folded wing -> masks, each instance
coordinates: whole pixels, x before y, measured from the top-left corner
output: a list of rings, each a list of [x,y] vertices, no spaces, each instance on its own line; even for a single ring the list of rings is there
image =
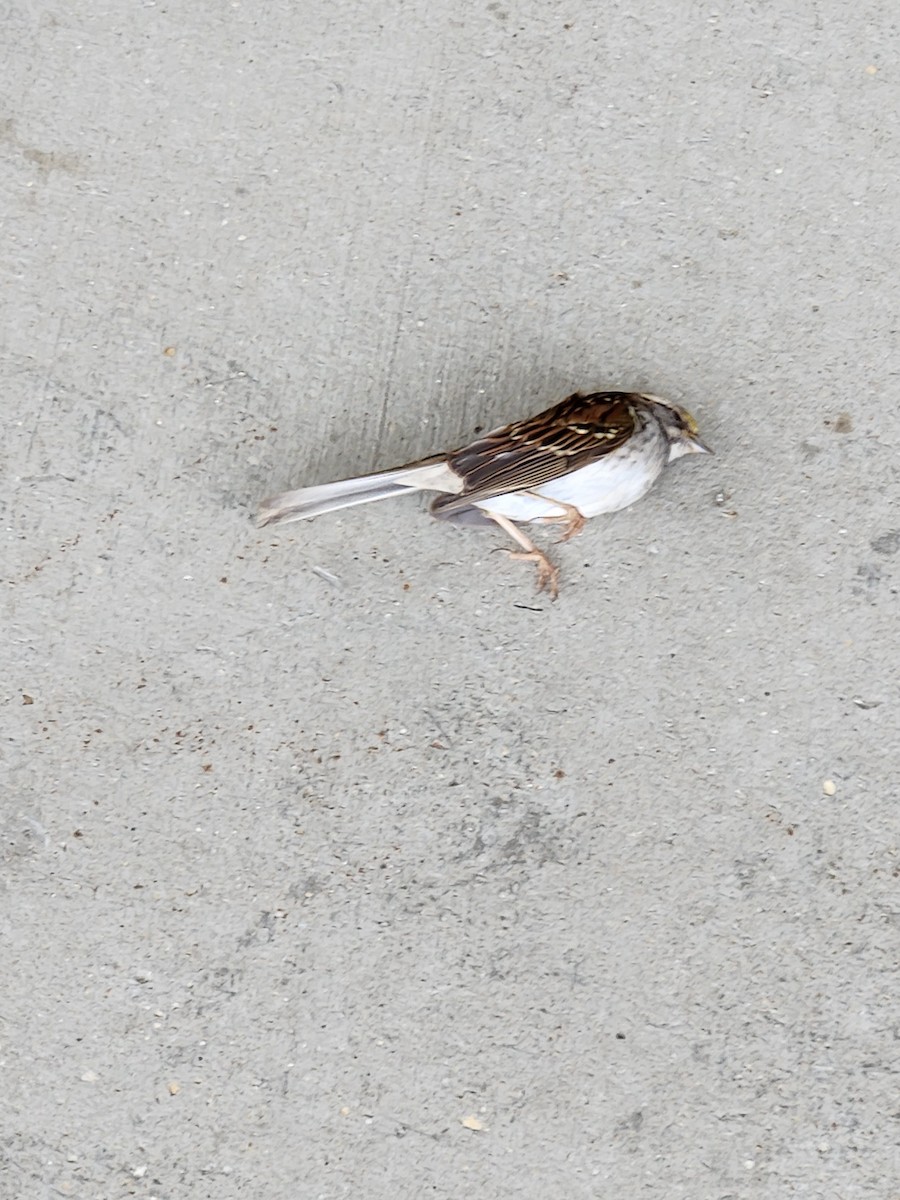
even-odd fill
[[[432,512],[445,517],[474,503],[514,491],[532,491],[619,448],[634,432],[637,419],[632,393],[604,392],[587,395],[574,394],[555,407],[532,418],[497,429],[448,456],[447,464],[463,481],[463,486],[457,495],[439,496],[432,505]]]

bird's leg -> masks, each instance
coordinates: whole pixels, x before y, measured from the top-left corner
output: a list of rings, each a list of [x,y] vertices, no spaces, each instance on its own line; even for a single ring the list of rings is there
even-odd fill
[[[574,506],[558,500],[545,497],[536,492],[530,491],[525,493],[555,506],[563,510],[563,514],[559,516],[548,516],[537,519],[543,524],[561,524],[566,527],[558,541],[564,543],[580,533],[586,523],[586,519],[580,511]]]
[[[506,552],[515,560],[535,562],[538,574],[537,589],[539,592],[547,588],[553,601],[559,596],[559,569],[547,557],[524,533],[513,521],[504,516],[488,512],[489,516],[524,549],[520,552],[510,550]]]

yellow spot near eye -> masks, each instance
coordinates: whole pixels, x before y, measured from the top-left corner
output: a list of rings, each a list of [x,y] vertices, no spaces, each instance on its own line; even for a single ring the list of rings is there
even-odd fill
[[[693,436],[698,435],[699,429],[698,424],[691,414],[685,410],[678,410],[688,432]]]

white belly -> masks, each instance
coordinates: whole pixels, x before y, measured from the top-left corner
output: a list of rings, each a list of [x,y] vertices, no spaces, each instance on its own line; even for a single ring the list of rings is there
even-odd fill
[[[586,518],[623,509],[640,499],[650,490],[666,463],[668,446],[662,442],[638,464],[630,451],[613,453],[566,476],[541,485],[534,495],[522,493],[509,493],[478,502],[475,506],[522,523],[565,516],[565,510],[553,503],[554,499],[576,508]]]

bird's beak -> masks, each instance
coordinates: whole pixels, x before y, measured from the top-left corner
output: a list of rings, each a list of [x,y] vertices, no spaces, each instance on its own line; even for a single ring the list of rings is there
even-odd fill
[[[696,435],[692,435],[689,439],[689,444],[691,448],[691,452],[714,455],[714,451],[702,440]]]

